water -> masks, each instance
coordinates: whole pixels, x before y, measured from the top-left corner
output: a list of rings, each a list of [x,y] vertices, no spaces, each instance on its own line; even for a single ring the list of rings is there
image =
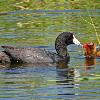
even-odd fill
[[[82,48],[77,47],[73,45],[72,45],[68,47],[68,50],[71,58],[69,63],[67,64],[63,63],[53,64],[23,64],[15,65],[17,64],[9,65],[0,65],[0,100],[99,100],[100,98],[100,71],[99,73],[100,67],[100,60],[99,58],[90,60],[85,59],[84,56]],[[90,16],[94,22],[96,26],[96,29],[98,33],[100,32],[99,27],[100,27],[99,23],[100,21],[99,16],[100,18],[100,10],[91,10],[87,12],[88,11],[82,10],[57,10],[59,11],[53,10],[52,11],[46,10],[19,10],[19,11],[3,13],[0,14],[0,45],[12,45],[17,46],[45,48],[47,49],[55,52],[54,47],[54,41],[58,34],[64,31],[71,31],[75,32],[76,37],[83,43],[94,41],[97,45],[98,44],[97,39],[95,35],[95,31],[93,27],[93,26],[84,21],[86,20],[91,23]]]

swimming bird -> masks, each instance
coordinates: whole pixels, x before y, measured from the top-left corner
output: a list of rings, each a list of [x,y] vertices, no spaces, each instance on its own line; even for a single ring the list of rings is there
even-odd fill
[[[26,63],[42,63],[46,62],[46,63],[48,62],[53,63],[51,62],[67,61],[69,59],[69,55],[67,51],[67,46],[71,44],[81,45],[81,43],[75,38],[74,33],[68,32],[64,32],[62,33],[57,37],[55,41],[55,45],[56,53],[55,52],[51,52],[45,49],[41,48],[22,48],[11,46],[0,46],[5,50],[0,53],[1,54],[0,57],[1,62],[19,62],[23,63],[21,62]],[[4,61],[1,60],[6,60]]]
[[[85,43],[83,46],[83,47],[85,51],[85,55],[87,58],[91,58],[100,57],[100,46],[95,46],[97,45],[92,42],[88,43]]]

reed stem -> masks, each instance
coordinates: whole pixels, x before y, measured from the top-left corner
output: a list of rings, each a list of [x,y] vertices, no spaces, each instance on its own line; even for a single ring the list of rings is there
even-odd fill
[[[89,15],[89,19],[90,17],[91,22],[89,22],[81,16],[80,16],[84,21],[93,26],[97,40],[100,46],[100,41],[99,36],[96,29],[95,25],[90,15],[88,9],[87,11]]]

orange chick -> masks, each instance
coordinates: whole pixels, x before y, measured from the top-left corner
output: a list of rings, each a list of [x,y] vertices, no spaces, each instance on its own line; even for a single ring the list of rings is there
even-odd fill
[[[83,47],[85,51],[85,55],[87,58],[91,58],[100,57],[100,47],[96,47],[96,44],[95,44],[91,42],[89,43],[87,43],[83,45]]]

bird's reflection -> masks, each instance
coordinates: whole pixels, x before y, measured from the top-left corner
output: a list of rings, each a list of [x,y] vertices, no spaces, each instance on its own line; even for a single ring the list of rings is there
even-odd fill
[[[57,71],[58,79],[57,84],[71,84],[72,85],[74,81],[74,68],[69,68],[68,66],[68,62],[58,62],[57,65]],[[60,81],[60,79],[61,79],[61,80]],[[62,81],[62,79],[63,79],[63,80]]]
[[[96,64],[96,59],[94,58],[85,58],[85,65],[87,66],[91,66]]]
[[[74,68],[70,68],[68,65],[68,62],[58,62],[57,65],[57,78],[56,85],[60,86],[59,91],[60,91],[57,95],[59,96],[72,98],[70,99],[73,100],[75,96],[75,94],[76,94],[74,90],[75,90],[76,85],[74,84],[76,84],[75,81],[75,75],[76,77],[75,73],[75,69]]]
[[[29,63],[20,63],[14,62],[16,63],[3,63],[5,64],[1,63],[0,64],[0,69],[7,69],[20,68],[31,67],[35,67],[48,66],[52,66],[52,64],[48,63],[33,63],[35,64]]]
[[[39,63],[33,64],[29,63],[31,64],[23,63],[10,63],[12,64],[8,63],[4,64],[1,63],[0,65],[0,69],[10,69],[17,68],[32,67],[40,67],[45,66],[56,67],[57,77],[60,78],[60,77],[65,79],[63,81],[62,79],[57,81],[57,85],[59,83],[68,83],[73,84],[74,80],[74,68],[69,68],[68,66],[68,62],[70,61],[65,62],[67,61],[60,61],[55,64],[53,63],[54,64],[50,63]]]
[[[69,68],[68,66],[68,62],[70,61],[65,62],[67,61],[60,61],[56,63],[33,63],[35,64],[27,63],[3,63],[5,64],[1,63],[0,64],[0,69],[10,69],[17,68],[32,67],[39,67],[46,66],[44,67],[48,66],[52,67],[56,67],[56,70],[58,78],[61,77],[66,78],[62,81],[63,80],[58,80],[57,83],[63,83],[61,82],[66,83],[71,82],[73,85],[74,77],[74,68]]]
[[[85,71],[91,70],[95,68],[94,65],[96,65],[96,58],[85,58],[85,68],[84,66]]]
[[[36,66],[34,67],[38,66],[36,67],[41,66],[38,68],[42,68],[42,66],[46,66],[46,68],[49,68],[47,66],[54,67],[54,70],[56,66],[56,71],[55,69],[56,74],[56,78],[55,85],[58,86],[59,86],[56,93],[57,96],[62,96],[60,97],[67,96],[75,96],[75,92],[71,92],[73,91],[75,87],[75,83],[74,79],[75,75],[75,69],[73,68],[69,68],[68,63],[69,62],[61,61],[57,62],[59,63],[53,64],[44,63],[46,64],[43,63],[39,64],[21,64],[17,63],[16,65],[16,63],[12,64],[7,64],[3,65],[5,64],[0,64],[0,67],[3,68],[8,69],[6,70],[10,69],[22,67],[32,67]],[[6,74],[9,74],[7,71]],[[7,82],[6,84],[8,84]],[[68,91],[69,90],[71,91]],[[62,91],[64,92],[61,92]]]

